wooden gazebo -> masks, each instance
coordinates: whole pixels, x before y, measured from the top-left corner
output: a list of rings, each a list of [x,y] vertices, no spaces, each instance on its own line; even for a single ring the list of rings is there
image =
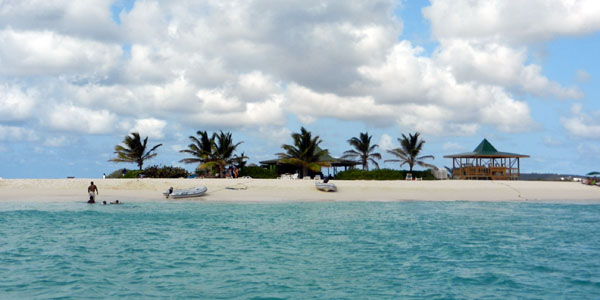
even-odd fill
[[[485,180],[518,180],[520,176],[520,158],[526,158],[530,156],[505,152],[500,152],[486,139],[485,139],[471,152],[444,156],[444,158],[453,158],[453,179],[460,179]]]

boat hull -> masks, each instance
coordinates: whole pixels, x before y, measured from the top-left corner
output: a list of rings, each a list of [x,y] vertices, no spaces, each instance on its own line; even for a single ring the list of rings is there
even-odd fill
[[[199,187],[187,189],[173,190],[170,194],[168,190],[164,192],[162,194],[168,198],[175,199],[190,198],[203,196],[207,191],[207,187],[201,186],[203,187]]]
[[[315,185],[318,190],[326,192],[335,192],[337,191],[337,187],[332,183],[322,183],[317,182]]]

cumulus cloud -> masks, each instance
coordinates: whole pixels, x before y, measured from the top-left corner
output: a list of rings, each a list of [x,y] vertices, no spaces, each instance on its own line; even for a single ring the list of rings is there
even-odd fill
[[[117,116],[107,110],[92,110],[87,108],[64,104],[56,106],[49,112],[44,121],[47,126],[53,129],[65,132],[70,132],[90,134],[102,134],[112,132],[116,127]]]
[[[150,138],[156,138],[160,139],[164,137],[164,130],[167,124],[166,121],[153,118],[147,118],[141,119],[136,120],[134,125],[129,132],[138,132],[142,136],[147,136]]]
[[[571,116],[561,118],[561,123],[571,136],[581,138],[600,139],[600,111],[593,111],[588,113],[582,112],[582,104],[573,104],[571,111]]]
[[[581,0],[577,1],[567,0],[531,0],[525,1],[515,0],[511,1],[503,0],[474,1],[469,0],[431,0],[431,5],[423,9],[423,14],[431,23],[433,35],[440,40],[452,38],[471,40],[489,40],[503,42],[518,43],[547,40],[560,35],[578,35],[595,32],[600,29],[600,2],[593,0]]]
[[[85,5],[59,0],[49,4],[31,0],[15,1],[10,0],[0,10],[0,78],[13,78],[35,85],[35,89],[13,88],[11,84],[0,85],[0,120],[36,123],[38,116],[31,112],[38,99],[48,99],[48,114],[41,117],[41,125],[61,132],[103,134],[135,129],[152,137],[164,137],[165,128],[212,128],[252,132],[273,140],[289,135],[286,125],[289,114],[295,115],[302,124],[326,118],[363,122],[380,126],[396,126],[435,135],[473,135],[484,125],[505,132],[528,131],[534,126],[528,103],[513,96],[512,89],[535,95],[550,95],[563,98],[576,98],[582,95],[577,89],[563,86],[544,76],[540,66],[528,62],[527,45],[517,44],[525,36],[513,38],[504,20],[486,20],[478,15],[505,16],[512,10],[499,2],[489,6],[458,1],[458,6],[465,14],[448,11],[449,2],[435,1],[424,12],[441,44],[433,56],[402,38],[402,22],[393,15],[397,2],[390,0],[350,1],[291,0],[284,3],[262,0],[248,2],[211,0],[200,2],[178,1],[135,1],[131,10],[120,12],[118,25],[111,20],[110,0],[92,0]],[[545,21],[527,33],[532,36],[543,36],[542,32],[561,33]],[[576,12],[583,11],[578,3],[571,12],[557,14],[580,17],[594,28],[595,20]],[[492,22],[487,27],[466,29],[479,22]],[[572,25],[569,32],[586,32],[581,25]],[[588,14],[594,15],[594,3],[586,2]],[[448,28],[439,28],[442,21],[451,21]],[[95,22],[102,30],[87,26]],[[60,146],[59,140],[47,142]]]
[[[30,31],[43,31],[49,28],[63,35],[69,35],[102,40],[119,40],[118,26],[112,21],[110,7],[114,1],[110,0],[91,0],[81,1],[59,0],[48,1],[32,0],[3,0],[0,9],[0,27],[11,27],[20,28]]]
[[[558,83],[552,81],[542,75],[540,66],[533,64],[526,64],[527,53],[524,48],[516,49],[497,43],[480,43],[457,39],[443,40],[441,46],[435,54],[436,61],[443,65],[447,65],[451,70],[453,75],[460,81],[478,82],[508,87],[513,87],[525,92],[540,96],[554,96],[560,98],[583,98],[582,92],[572,87],[563,87]]]
[[[39,31],[17,31],[9,28],[0,31],[0,75],[11,76],[29,76],[78,75],[92,78],[106,76],[109,71],[116,67],[122,54],[119,46],[115,44],[108,44],[95,41],[67,36],[47,30]]]
[[[0,85],[0,120],[5,122],[23,120],[31,117],[35,107],[37,95],[37,91],[28,90],[24,90],[16,86]]]

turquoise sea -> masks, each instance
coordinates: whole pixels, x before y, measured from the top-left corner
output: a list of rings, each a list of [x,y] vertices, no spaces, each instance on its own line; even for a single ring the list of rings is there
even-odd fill
[[[365,202],[331,203],[292,202],[277,204],[248,204],[189,202],[129,203],[105,206],[80,203],[0,203],[0,299],[600,299],[600,205],[463,202]]]

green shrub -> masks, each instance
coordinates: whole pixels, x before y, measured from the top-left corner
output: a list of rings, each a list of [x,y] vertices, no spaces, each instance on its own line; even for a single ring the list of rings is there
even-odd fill
[[[122,173],[123,169],[121,168],[114,171],[105,177],[110,178],[136,178],[134,177],[126,177],[129,176],[134,176],[131,174],[128,175],[128,173],[133,172],[138,172],[139,175],[139,171],[136,170],[136,171],[124,169],[126,170],[126,174],[124,177]]]
[[[268,179],[277,178],[277,173],[272,170],[256,166],[247,166],[243,168],[241,168],[239,173],[239,177],[245,176],[249,176],[253,178],[257,178]]]
[[[339,172],[335,177],[335,179],[340,180],[405,180],[407,173],[410,173],[406,170],[378,169],[369,171],[365,171],[358,169],[352,169],[347,171]],[[412,171],[413,178],[423,178],[423,180],[433,180],[435,179],[433,175],[429,169],[425,171]]]
[[[155,165],[146,168],[142,171],[136,170],[127,170],[124,177],[122,173],[123,169],[119,169],[107,175],[107,178],[140,178],[140,173],[146,178],[186,178],[191,174],[186,170],[180,167],[166,166],[159,166]]]
[[[166,166],[161,166],[156,165],[145,168],[142,173],[145,178],[186,178],[191,175],[188,171],[180,167]]]

